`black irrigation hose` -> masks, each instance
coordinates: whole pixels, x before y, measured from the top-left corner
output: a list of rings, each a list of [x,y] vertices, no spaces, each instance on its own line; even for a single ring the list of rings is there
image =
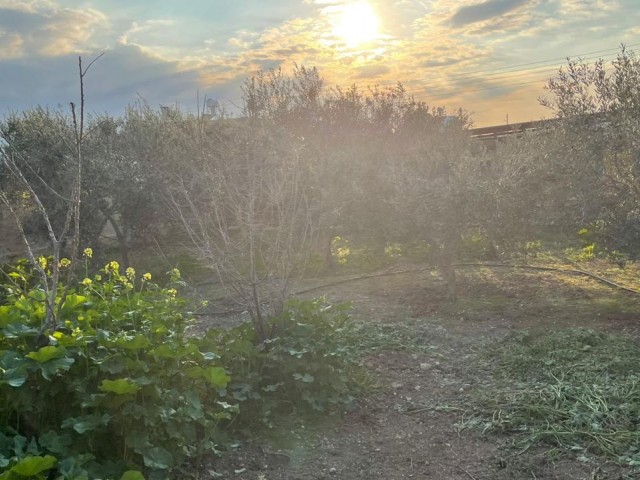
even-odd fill
[[[613,288],[619,289],[636,295],[640,295],[640,291],[629,288],[589,272],[581,270],[527,265],[501,264],[481,263],[456,263],[451,266],[457,268],[463,267],[486,268],[501,268],[524,269],[540,271],[546,271],[562,273],[577,276],[584,276],[592,278],[600,282]],[[416,269],[382,272],[354,277],[312,287],[295,292],[295,296],[301,294],[354,281],[377,277],[394,275],[420,272],[430,270],[434,270],[438,267],[432,266]]]
[[[586,271],[575,269],[569,269],[550,267],[523,265],[497,264],[488,264],[484,265],[480,264],[457,264],[453,266],[469,266],[508,267],[516,269],[525,269],[541,271],[548,271],[562,273],[577,276],[584,276],[589,277],[611,287],[631,293],[636,295],[640,295],[640,291],[624,286],[607,279]]]
[[[606,285],[636,295],[640,295],[640,291],[621,285],[592,273],[583,270],[538,266],[511,264],[481,263],[455,263],[452,267],[459,268],[463,267],[480,268],[505,268],[555,272],[575,276],[584,276],[589,277]],[[432,266],[428,266],[415,269],[387,271],[353,277],[319,285],[318,285],[294,292],[294,296],[330,287],[361,280],[378,277],[421,272],[430,270],[434,270],[438,267]],[[192,313],[192,315],[204,316],[205,315],[221,315],[238,313],[242,313],[243,310],[229,310],[224,312]]]

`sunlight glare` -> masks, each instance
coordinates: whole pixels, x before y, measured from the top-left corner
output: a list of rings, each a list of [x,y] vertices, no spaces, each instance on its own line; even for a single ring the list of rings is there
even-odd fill
[[[377,37],[379,26],[379,19],[373,8],[366,1],[360,1],[347,4],[341,7],[334,28],[333,33],[344,41],[348,47],[356,47],[373,40]]]

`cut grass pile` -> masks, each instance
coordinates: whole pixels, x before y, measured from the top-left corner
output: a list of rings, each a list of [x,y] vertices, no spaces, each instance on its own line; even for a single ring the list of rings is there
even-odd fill
[[[493,346],[486,352],[485,365],[494,371],[494,380],[474,396],[474,410],[457,425],[461,428],[478,428],[486,432],[515,433],[514,444],[522,452],[535,445],[550,446],[548,452],[558,454],[573,452],[581,461],[588,461],[594,456],[601,456],[634,467],[640,466],[640,346],[627,337],[602,333],[587,329],[569,329],[555,332],[520,332]]]

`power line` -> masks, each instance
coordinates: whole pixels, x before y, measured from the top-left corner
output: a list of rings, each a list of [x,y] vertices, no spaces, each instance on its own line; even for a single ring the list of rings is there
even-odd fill
[[[526,81],[497,85],[485,86],[488,76],[500,75],[489,80],[496,80],[500,79],[507,80],[516,79],[513,77],[530,77],[536,75],[542,75],[557,72],[563,64],[550,65],[546,66],[540,64],[558,60],[553,59],[545,61],[531,62],[519,66],[539,64],[539,66],[524,72],[522,68],[514,69],[510,72],[486,70],[487,74],[483,76],[470,77],[461,77],[458,81],[448,82],[446,78],[438,78],[435,83],[425,79],[402,82],[406,92],[410,94],[417,93],[430,96],[436,95],[436,99],[440,98],[444,99],[459,94],[501,89],[530,84],[545,82],[551,77],[547,76],[540,77]],[[582,60],[607,59],[615,57],[618,53],[612,53],[602,56],[583,57]],[[598,51],[583,53],[582,56],[600,52],[614,51],[617,49],[607,49]],[[451,91],[457,86],[466,86],[466,89]],[[634,44],[626,47],[632,48],[640,45]],[[380,86],[391,86],[396,84],[389,83]],[[535,70],[542,69],[542,71]]]
[[[483,76],[495,74],[491,72],[500,73],[505,70],[517,70],[523,67],[529,67],[529,66],[561,61],[565,61],[569,58],[581,58],[607,52],[615,52],[619,51],[619,47],[613,48],[581,53],[574,55],[570,55],[562,57],[558,57],[550,59],[513,65],[485,70],[484,69],[472,71],[467,71],[463,73],[450,75],[453,76],[464,76],[478,74],[482,74]],[[640,46],[640,42],[639,44],[626,45],[626,48],[632,48]],[[605,56],[611,55],[609,54]]]
[[[483,85],[488,78],[486,77],[494,77],[490,80],[497,80],[501,79],[508,80],[515,79],[515,77],[531,77],[535,75],[546,75],[557,72],[565,64],[554,64],[556,65],[541,66],[526,70],[522,69],[511,72],[501,72],[489,73],[483,77],[478,76],[465,78],[461,77],[459,80],[451,81],[447,81],[449,77],[443,78],[441,77],[431,81],[427,79],[419,79],[402,82],[402,85],[405,86],[407,91],[418,91],[423,87],[441,89],[445,87],[452,87],[459,86],[472,87],[476,85]],[[615,54],[610,54],[603,56],[595,56],[582,58],[586,61],[600,59],[607,60],[617,55]],[[396,85],[396,83],[387,83],[380,86],[391,86]]]
[[[563,64],[557,64],[543,65],[534,68],[513,70],[512,72],[501,72],[489,73],[483,76],[466,77],[462,77],[456,80],[450,82],[446,81],[452,76],[448,76],[445,78],[438,78],[436,83],[445,83],[448,85],[462,85],[476,82],[490,77],[494,80],[501,79],[509,79],[514,77],[525,76],[541,73],[536,70],[549,71],[557,71]],[[610,55],[587,57],[583,58],[584,61],[599,59],[607,60],[616,55],[617,54],[608,54]],[[423,79],[421,80],[411,80],[405,83],[408,85],[415,84],[426,84],[427,80]]]

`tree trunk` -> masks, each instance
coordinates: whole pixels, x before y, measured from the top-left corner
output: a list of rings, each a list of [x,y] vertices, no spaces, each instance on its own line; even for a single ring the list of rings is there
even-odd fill
[[[116,221],[110,213],[106,210],[102,210],[102,212],[112,226],[116,235],[117,240],[120,251],[122,264],[124,269],[128,268],[130,264],[128,252],[129,249],[127,243],[126,238],[123,233]]]
[[[453,256],[454,247],[453,242],[447,242],[440,248],[440,252],[437,264],[438,268],[443,279],[446,283],[447,293],[447,297],[449,301],[453,302],[457,301],[457,286],[455,269],[453,265]]]

